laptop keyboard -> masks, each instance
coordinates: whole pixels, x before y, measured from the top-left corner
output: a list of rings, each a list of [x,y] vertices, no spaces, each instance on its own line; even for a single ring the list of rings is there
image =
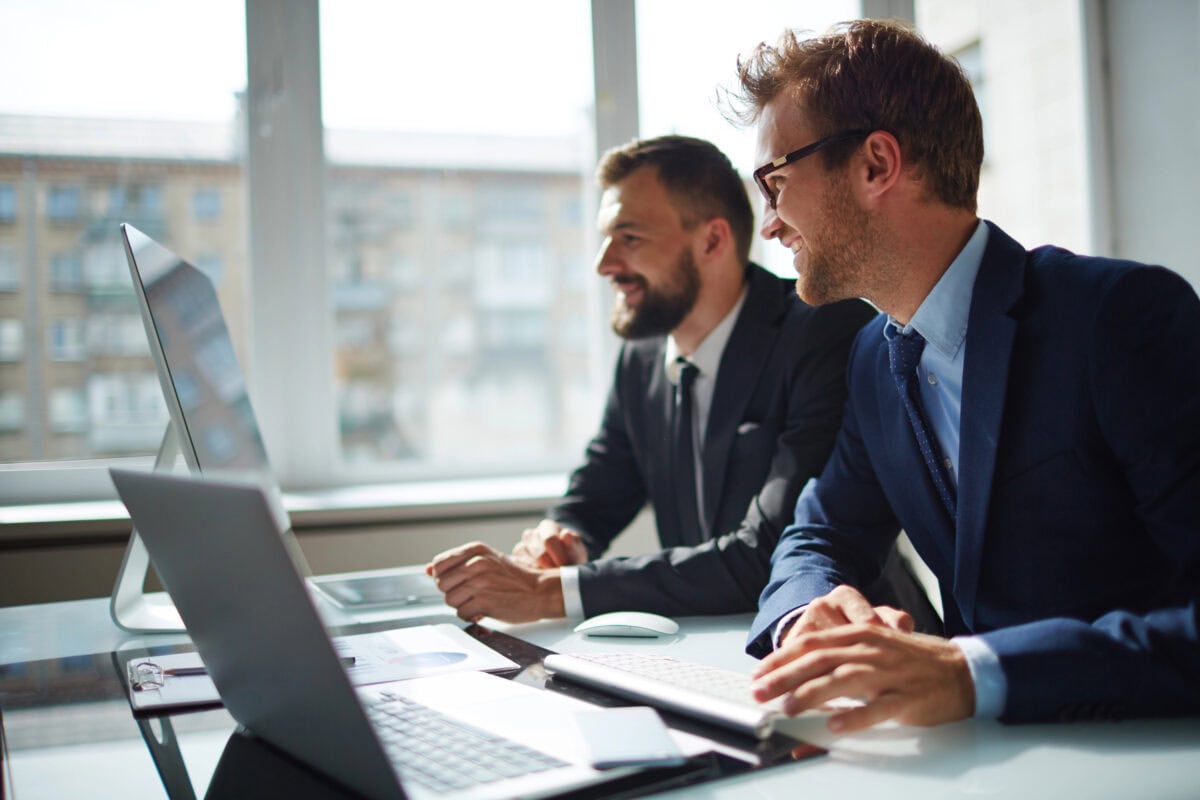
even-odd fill
[[[412,700],[385,693],[365,707],[392,763],[398,766],[404,781],[411,781],[435,791],[444,792],[567,766],[563,761],[514,741],[485,732]]]

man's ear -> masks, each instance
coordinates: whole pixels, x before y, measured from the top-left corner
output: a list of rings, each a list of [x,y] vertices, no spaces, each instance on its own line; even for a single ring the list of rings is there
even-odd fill
[[[701,251],[707,258],[722,256],[728,249],[733,247],[733,233],[728,221],[722,217],[714,217],[700,224],[698,233],[701,246]]]
[[[899,182],[904,166],[903,156],[898,140],[889,132],[878,130],[870,134],[859,151],[858,158],[861,159],[856,171],[860,190],[867,201],[873,203],[881,199]]]

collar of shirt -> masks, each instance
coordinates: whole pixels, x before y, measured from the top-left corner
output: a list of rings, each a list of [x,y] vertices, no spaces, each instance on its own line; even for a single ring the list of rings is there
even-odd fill
[[[744,287],[738,300],[727,314],[709,333],[691,355],[685,358],[698,368],[697,382],[706,378],[710,381],[714,380],[722,355],[747,296],[747,289]],[[667,375],[672,384],[678,384],[680,366],[676,360],[682,355],[673,335],[669,335],[667,339],[664,358]]]
[[[889,322],[906,335],[915,329],[948,359],[954,359],[965,340],[974,285],[988,238],[988,227],[981,219],[970,239],[918,308],[908,326],[901,326],[889,314]]]
[[[988,227],[981,220],[972,236],[930,293],[921,304],[909,325],[900,329],[905,336],[915,329],[932,345],[924,348],[917,370],[921,400],[929,423],[947,464],[951,480],[957,485],[959,461],[962,387],[965,362],[965,340],[974,285],[988,238]],[[890,325],[884,327],[885,338],[891,338],[896,321],[889,316]]]

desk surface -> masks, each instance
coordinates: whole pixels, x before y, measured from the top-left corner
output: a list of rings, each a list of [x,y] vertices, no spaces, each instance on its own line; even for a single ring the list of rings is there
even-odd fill
[[[1200,796],[1200,719],[1018,726],[970,721],[934,729],[888,727],[837,739],[815,726],[812,740],[830,749],[828,755],[670,792],[663,797],[741,798],[753,797],[858,797],[921,798],[971,796],[1003,797],[1192,798]],[[187,643],[183,636],[132,636],[117,629],[109,620],[106,599],[0,609],[0,697],[5,737],[1,778],[18,800],[71,797],[161,798],[167,796],[146,737],[177,740],[186,774],[197,797],[203,797],[234,725],[223,709],[175,716],[167,730],[153,720],[141,729],[131,715],[114,670],[111,682],[95,679],[112,660],[112,651]],[[740,649],[749,616],[682,619],[680,634],[663,640],[594,640],[575,635],[563,621],[493,627],[532,643],[555,651],[654,649],[680,658],[728,668],[749,669],[753,661]]]

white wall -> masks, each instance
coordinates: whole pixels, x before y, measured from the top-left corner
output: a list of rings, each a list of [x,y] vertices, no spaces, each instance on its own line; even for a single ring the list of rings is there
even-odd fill
[[[1200,150],[1195,143],[1200,130],[1200,0],[1151,0],[1144,2],[1109,0],[1104,3],[1111,105],[1113,254],[1168,266],[1188,278],[1195,287],[1200,287],[1200,194]]]

